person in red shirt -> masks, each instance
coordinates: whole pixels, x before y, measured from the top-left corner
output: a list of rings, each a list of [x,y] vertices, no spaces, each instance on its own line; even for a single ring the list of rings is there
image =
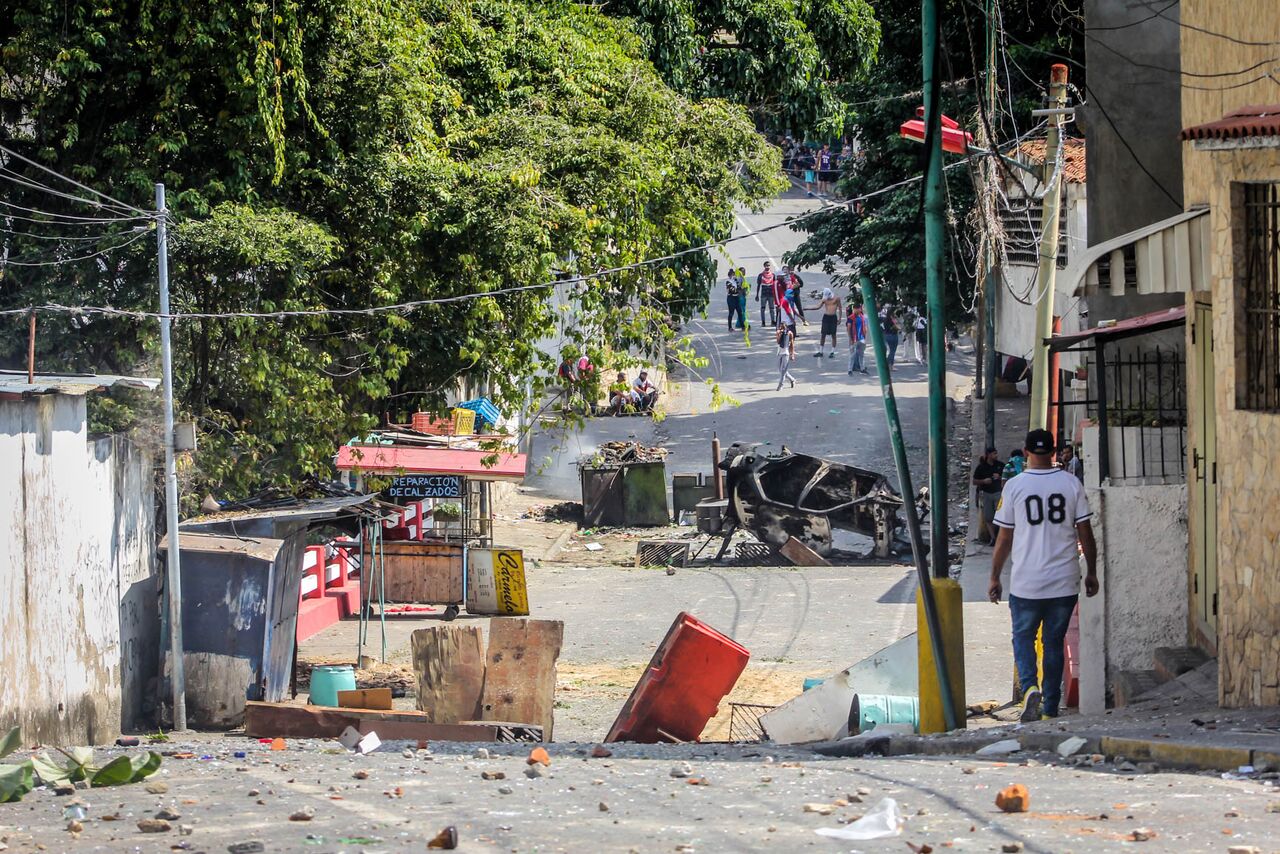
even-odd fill
[[[778,277],[772,269],[771,262],[765,261],[762,272],[757,276],[757,291],[756,298],[760,303],[761,325],[766,325],[766,309],[769,317],[767,322],[771,326],[776,326],[778,322],[778,300],[776,286]]]

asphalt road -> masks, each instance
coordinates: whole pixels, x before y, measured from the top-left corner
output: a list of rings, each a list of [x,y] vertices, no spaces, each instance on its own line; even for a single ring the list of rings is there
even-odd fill
[[[551,497],[569,501],[581,499],[575,463],[605,441],[632,439],[668,449],[668,473],[710,471],[710,439],[715,432],[725,446],[737,441],[762,442],[886,473],[896,483],[890,443],[874,367],[868,375],[847,376],[847,338],[841,320],[836,358],[812,358],[819,339],[819,301],[808,294],[829,285],[830,277],[816,269],[799,271],[805,283],[805,308],[811,325],[799,328],[793,372],[798,386],[775,391],[778,376],[771,331],[761,327],[753,290],[749,305],[752,325],[748,340],[739,330],[728,331],[722,280],[730,264],[746,267],[752,282],[766,259],[779,266],[785,253],[799,246],[804,236],[785,227],[729,244],[730,259],[720,258],[720,277],[709,301],[706,317],[692,320],[685,329],[708,365],[676,373],[673,394],[664,401],[669,415],[660,424],[641,417],[590,419],[582,431],[538,433],[532,439],[532,465],[538,469],[525,483]],[[925,484],[927,477],[928,396],[926,369],[905,356],[901,347],[893,379],[915,487]],[[776,200],[762,214],[740,213],[735,234],[776,224],[816,206],[818,201],[793,193]],[[950,354],[948,387],[963,388],[972,372],[972,360]],[[714,380],[737,404],[711,411],[706,379]],[[848,288],[836,287],[836,293],[847,302]]]
[[[1175,773],[1132,775],[1043,764],[962,759],[829,759],[761,746],[615,746],[612,758],[589,758],[589,746],[550,746],[551,764],[540,778],[525,777],[527,746],[489,746],[490,758],[476,758],[473,744],[432,745],[433,754],[393,743],[366,757],[333,750],[334,743],[291,741],[286,752],[272,752],[253,740],[230,737],[167,749],[189,748],[199,759],[166,759],[155,780],[167,784],[167,792],[151,795],[141,784],[75,793],[88,807],[78,839],[67,832],[63,811],[71,798],[38,789],[21,803],[0,805],[0,838],[7,851],[228,851],[229,846],[259,842],[259,851],[338,852],[425,851],[427,842],[447,826],[456,828],[460,851],[564,852],[636,852],[793,850],[891,852],[958,849],[971,851],[1102,852],[1133,848],[1152,851],[1225,852],[1229,846],[1255,845],[1270,853],[1280,838],[1280,815],[1267,811],[1278,795],[1273,785]],[[819,836],[817,829],[838,829],[886,799],[893,798],[907,821],[900,836],[852,843]],[[1005,815],[993,805],[997,790],[1021,782],[1031,792],[1030,812]],[[136,823],[164,808],[178,814],[166,832],[141,833]],[[670,775],[686,761],[691,778]],[[482,780],[481,772],[502,772],[506,779]]]

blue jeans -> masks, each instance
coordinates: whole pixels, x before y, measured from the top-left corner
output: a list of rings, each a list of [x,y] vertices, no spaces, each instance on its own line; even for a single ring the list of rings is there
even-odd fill
[[[737,328],[743,328],[744,317],[742,307],[742,301],[737,294],[732,296],[727,296],[728,328],[733,329],[735,316],[737,317]]]
[[[887,352],[887,363],[890,367],[895,364],[896,351],[899,345],[899,337],[897,333],[886,333],[884,336],[884,341]]]
[[[1021,689],[1024,694],[1037,685],[1037,666],[1035,644],[1037,632],[1043,626],[1043,680],[1039,686],[1042,692],[1042,711],[1044,715],[1057,716],[1059,712],[1063,674],[1065,662],[1064,643],[1070,620],[1078,600],[1078,595],[1041,599],[1032,599],[1009,595],[1009,602],[1012,619],[1012,644]]]

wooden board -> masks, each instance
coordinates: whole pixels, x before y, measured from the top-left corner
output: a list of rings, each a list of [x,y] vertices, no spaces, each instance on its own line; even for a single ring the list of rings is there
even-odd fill
[[[485,657],[483,651],[481,627],[442,625],[416,630],[411,635],[412,665],[417,678],[417,707],[432,723],[449,724],[480,718],[480,706],[485,677]]]
[[[400,603],[463,604],[465,599],[463,584],[463,548],[460,544],[448,543],[387,540],[378,545],[384,562],[385,586],[384,601]],[[372,599],[377,602],[380,578],[376,563],[365,553],[363,565],[371,567],[368,582],[373,584]]]
[[[526,723],[540,726],[547,740],[553,739],[553,712],[556,677],[556,664],[563,640],[563,621],[516,618],[495,618],[490,621],[487,665],[482,696],[481,720]]]
[[[799,566],[830,566],[829,562],[793,536],[781,547],[780,553],[793,564]]]
[[[510,723],[492,722],[444,725],[431,723],[421,711],[382,711],[294,705],[251,701],[246,703],[245,732],[247,736],[257,738],[337,738],[349,725],[364,733],[375,731],[382,740],[421,740],[478,742],[512,740],[514,732],[523,734],[528,740],[541,740],[541,730],[536,727],[517,727]]]
[[[392,710],[392,695],[390,687],[378,688],[346,690],[337,691],[338,706],[346,708],[366,709],[375,710]]]

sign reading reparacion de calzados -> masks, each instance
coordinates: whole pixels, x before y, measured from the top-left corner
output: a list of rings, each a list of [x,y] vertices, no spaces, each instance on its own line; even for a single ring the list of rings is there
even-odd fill
[[[462,477],[454,475],[405,475],[395,477],[386,492],[388,497],[394,499],[458,498],[462,498]]]

